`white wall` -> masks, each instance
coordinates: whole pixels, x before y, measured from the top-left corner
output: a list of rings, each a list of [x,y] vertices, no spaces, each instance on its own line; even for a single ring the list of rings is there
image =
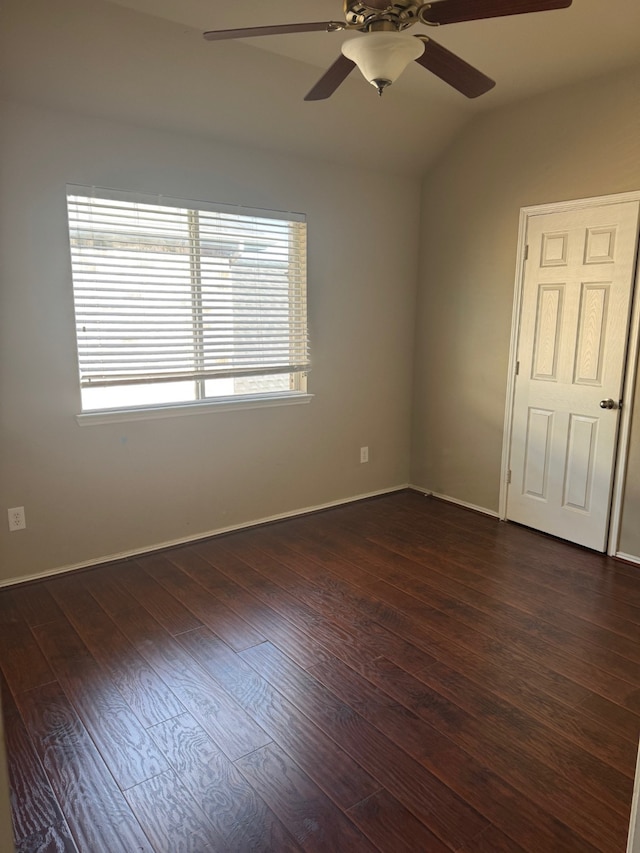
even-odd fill
[[[418,250],[419,188],[413,180],[218,144],[204,140],[6,101],[0,119],[3,128],[0,257],[2,284],[0,311],[0,384],[1,416],[0,507],[25,506],[28,529],[10,534],[0,523],[1,580],[17,579],[58,568],[403,484],[408,480],[413,327]],[[305,406],[202,414],[189,417],[78,427],[79,399],[65,205],[65,182],[138,190],[307,213],[309,230],[309,306],[313,369],[308,382],[313,401]],[[370,464],[359,464],[359,447],[370,446]]]

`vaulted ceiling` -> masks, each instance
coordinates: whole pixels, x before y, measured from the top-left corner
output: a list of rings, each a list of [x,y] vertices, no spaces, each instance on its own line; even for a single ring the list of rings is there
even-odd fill
[[[304,95],[339,54],[344,34],[323,32],[209,43],[201,39],[203,30],[306,21],[342,19],[342,0],[70,0],[3,0],[0,22],[0,66],[2,89],[8,96],[189,133],[204,134],[223,140],[349,164],[370,166],[405,173],[422,172],[465,124],[482,112],[640,61],[640,4],[635,0],[576,0],[569,9],[451,25],[438,29],[436,40],[496,80],[496,88],[475,101],[468,100],[414,63],[381,99],[356,71],[329,101],[304,103]]]

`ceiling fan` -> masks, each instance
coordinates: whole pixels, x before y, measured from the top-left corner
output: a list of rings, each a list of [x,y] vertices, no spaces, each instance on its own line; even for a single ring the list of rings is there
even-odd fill
[[[344,21],[312,22],[209,31],[204,33],[204,38],[212,41],[291,33],[353,31],[362,33],[342,43],[342,53],[305,97],[306,101],[322,100],[331,96],[357,65],[365,77],[381,95],[384,89],[396,80],[411,61],[415,61],[469,98],[477,97],[492,89],[496,82],[424,34],[411,35],[404,31],[418,23],[433,27],[452,23],[565,8],[571,6],[572,0],[435,0],[431,4],[410,0],[344,0]]]

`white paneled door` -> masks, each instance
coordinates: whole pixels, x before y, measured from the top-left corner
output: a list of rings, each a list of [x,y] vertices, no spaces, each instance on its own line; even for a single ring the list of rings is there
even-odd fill
[[[531,216],[529,220],[520,324],[512,428],[507,518],[603,552],[606,548],[610,506],[638,236],[639,202],[633,201],[572,211]]]

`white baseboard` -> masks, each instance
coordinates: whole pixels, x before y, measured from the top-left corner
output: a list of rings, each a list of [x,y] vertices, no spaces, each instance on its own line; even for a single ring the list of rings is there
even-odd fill
[[[619,559],[633,564],[640,565],[640,557],[617,551],[614,556]]]
[[[423,496],[428,497],[432,495],[431,491],[420,486],[414,484],[410,484],[406,487],[412,490],[421,493]]]
[[[142,555],[178,546],[187,545],[223,534],[308,514],[335,507],[404,490],[412,487],[406,484],[396,486],[304,508],[200,533],[196,535],[149,545],[132,550],[98,557],[82,562],[50,569],[42,572],[10,579],[0,580],[0,588],[42,579],[91,567],[128,559],[133,559]]]
[[[426,496],[431,496],[440,500],[454,504],[474,511],[495,518],[500,518],[499,513],[492,510],[457,499],[450,496],[434,492],[431,490],[415,485],[411,484],[407,487],[413,490],[421,492]]]
[[[627,853],[640,853],[640,751],[639,749],[636,765],[636,770],[634,788],[631,810],[629,832],[627,846]]]

